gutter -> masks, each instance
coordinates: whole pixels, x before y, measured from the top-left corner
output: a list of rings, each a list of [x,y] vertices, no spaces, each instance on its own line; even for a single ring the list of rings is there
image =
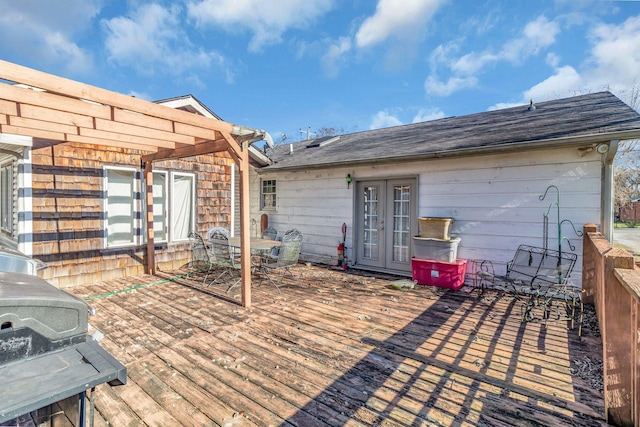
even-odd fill
[[[265,141],[268,147],[273,147],[273,139],[267,131],[263,130],[254,129],[239,125],[233,125],[231,135],[236,136],[239,143],[247,142],[249,145],[250,155],[259,163],[263,166],[271,164],[272,162],[262,151],[250,145],[259,141]]]
[[[601,155],[601,160],[602,164],[601,169],[601,231],[604,237],[613,245],[614,208],[614,167],[613,162],[618,149],[619,140],[611,140],[609,143],[609,150]]]
[[[616,141],[616,149],[612,155],[615,155],[618,141],[640,139],[640,128],[632,130],[570,137],[555,138],[540,140],[532,140],[489,146],[484,146],[446,150],[429,153],[370,159],[348,160],[332,162],[278,167],[277,160],[273,166],[262,169],[257,169],[257,173],[266,173],[270,171],[303,170],[318,169],[335,166],[345,166],[387,163],[395,163],[405,161],[425,160],[470,155],[484,155],[493,153],[519,151],[524,147],[530,149],[554,148],[561,144],[565,146],[577,146]]]

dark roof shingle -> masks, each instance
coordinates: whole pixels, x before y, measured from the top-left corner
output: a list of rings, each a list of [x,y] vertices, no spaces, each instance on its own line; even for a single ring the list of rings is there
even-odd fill
[[[363,163],[443,156],[480,150],[489,151],[524,145],[528,148],[551,143],[567,143],[572,138],[588,138],[617,139],[623,136],[627,139],[640,138],[640,114],[609,92],[601,92],[539,103],[534,110],[530,110],[529,105],[462,116],[342,135],[330,144],[308,147],[312,141],[304,141],[293,144],[293,154],[289,154],[289,144],[278,145],[266,153],[275,162],[266,169],[283,169],[307,167],[318,167],[341,164]]]

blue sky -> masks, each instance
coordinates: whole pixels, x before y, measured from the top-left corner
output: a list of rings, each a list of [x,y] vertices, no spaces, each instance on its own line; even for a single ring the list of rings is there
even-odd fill
[[[0,59],[153,101],[191,93],[226,121],[269,131],[277,143],[285,133],[289,142],[307,137],[298,130],[333,128],[346,133],[472,113],[608,89],[630,104],[632,89],[640,87],[640,1],[564,0],[183,0],[149,2],[138,0],[2,0]]]

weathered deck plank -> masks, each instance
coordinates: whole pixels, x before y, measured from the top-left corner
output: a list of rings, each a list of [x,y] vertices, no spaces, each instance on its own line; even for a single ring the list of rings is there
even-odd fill
[[[102,345],[128,367],[129,384],[117,387],[99,386],[95,397],[96,413],[102,424],[116,425],[292,425],[301,426],[424,425],[495,426],[508,425],[605,425],[599,409],[603,397],[580,379],[571,376],[572,360],[592,353],[593,349],[563,322],[537,323],[520,321],[520,302],[491,291],[482,296],[425,287],[406,292],[392,289],[388,280],[336,272],[319,267],[299,266],[299,276],[279,292],[266,283],[253,289],[253,306],[249,310],[238,306],[236,289],[226,295],[224,285],[204,287],[197,276],[181,277],[181,272],[169,273],[163,278],[143,276],[72,289],[79,296],[90,298],[98,313],[89,322],[105,335]]]

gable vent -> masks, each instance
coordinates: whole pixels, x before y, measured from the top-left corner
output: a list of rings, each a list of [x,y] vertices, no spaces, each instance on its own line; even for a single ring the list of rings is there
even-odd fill
[[[306,147],[308,148],[321,147],[329,144],[340,139],[340,136],[325,136],[327,137],[322,137],[314,140],[309,144]]]

